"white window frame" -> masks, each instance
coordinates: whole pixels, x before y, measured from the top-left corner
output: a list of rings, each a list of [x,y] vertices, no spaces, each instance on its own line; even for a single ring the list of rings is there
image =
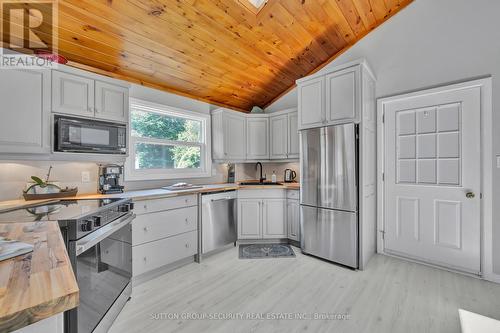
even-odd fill
[[[199,178],[210,177],[212,172],[211,145],[211,118],[209,114],[205,114],[198,112],[185,110],[165,105],[132,98],[130,98],[129,129],[128,137],[129,139],[129,155],[126,160],[125,169],[125,180],[129,181],[173,179],[186,178]],[[171,145],[180,145],[193,146],[193,143],[185,143],[177,141],[166,140],[151,138],[143,138],[133,137],[131,133],[132,122],[131,117],[133,110],[137,110],[184,118],[201,122],[201,135],[202,141],[199,145],[201,153],[200,168],[194,169],[145,169],[139,170],[135,169],[135,147],[136,143],[149,143]]]

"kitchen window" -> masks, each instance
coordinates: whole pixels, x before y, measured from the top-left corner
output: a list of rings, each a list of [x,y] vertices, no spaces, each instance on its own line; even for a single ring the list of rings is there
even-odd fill
[[[125,175],[127,180],[145,180],[162,179],[207,177],[211,176],[210,127],[210,114],[203,114],[139,100],[131,99],[130,108],[130,144]]]

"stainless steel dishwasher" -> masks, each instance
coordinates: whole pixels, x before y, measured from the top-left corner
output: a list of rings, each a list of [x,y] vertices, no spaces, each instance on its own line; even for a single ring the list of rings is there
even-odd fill
[[[201,229],[202,239],[201,243],[202,255],[237,241],[237,198],[236,191],[228,191],[202,195]]]

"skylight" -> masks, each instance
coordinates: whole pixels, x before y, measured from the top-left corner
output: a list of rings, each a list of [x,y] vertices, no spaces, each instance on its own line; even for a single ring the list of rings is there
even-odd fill
[[[255,14],[257,14],[260,10],[264,8],[264,7],[268,1],[269,0],[236,0],[247,9]]]
[[[248,2],[250,2],[256,9],[260,9],[267,1],[268,0],[248,0]]]

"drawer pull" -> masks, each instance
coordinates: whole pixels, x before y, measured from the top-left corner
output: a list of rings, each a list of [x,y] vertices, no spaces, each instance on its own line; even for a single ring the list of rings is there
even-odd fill
[[[147,229],[149,228],[145,227],[142,229],[146,232],[149,230]]]
[[[144,208],[145,209],[147,210],[147,205],[145,203]]]
[[[187,248],[189,248],[190,247],[188,243],[186,243],[185,246]]]
[[[145,257],[143,259],[145,263],[147,261],[147,257]]]
[[[188,218],[186,218],[185,221],[186,225],[190,224],[189,223]]]

